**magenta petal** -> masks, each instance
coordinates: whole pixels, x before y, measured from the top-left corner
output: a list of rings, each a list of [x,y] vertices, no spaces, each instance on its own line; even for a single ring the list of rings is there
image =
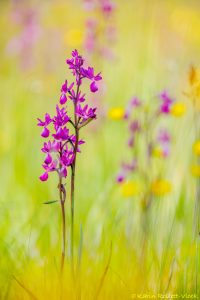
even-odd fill
[[[98,88],[95,81],[94,81],[90,84],[90,88],[91,92],[96,93],[94,92],[98,91]]]
[[[102,76],[99,74],[101,73],[98,74],[93,78],[97,81],[102,80]]]
[[[45,127],[44,128],[41,134],[42,137],[47,138],[49,135],[49,129]]]
[[[44,164],[50,164],[52,162],[52,158],[50,154],[48,153],[46,157],[44,162],[46,163]]]
[[[60,104],[62,105],[66,103],[67,99],[66,95],[63,93],[62,95],[61,93],[60,100]]]
[[[48,173],[46,172],[44,173],[39,177],[41,181],[47,181],[48,177]]]

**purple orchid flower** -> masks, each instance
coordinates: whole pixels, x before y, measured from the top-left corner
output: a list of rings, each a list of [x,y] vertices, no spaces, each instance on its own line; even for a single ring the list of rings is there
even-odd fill
[[[44,144],[41,150],[46,155],[43,163],[44,173],[39,177],[41,181],[48,181],[50,171],[58,173],[58,185],[60,202],[62,214],[62,247],[61,270],[63,270],[65,255],[65,246],[66,220],[65,213],[66,189],[63,180],[69,175],[69,168],[71,172],[70,183],[71,190],[70,192],[71,214],[71,245],[70,249],[72,259],[73,258],[74,240],[74,202],[75,180],[76,158],[80,152],[80,148],[84,141],[80,137],[80,130],[96,117],[96,108],[91,108],[87,104],[82,107],[81,104],[86,101],[86,95],[80,91],[84,80],[89,80],[91,83],[90,88],[91,92],[96,92],[98,89],[96,82],[102,79],[99,72],[96,76],[92,67],[84,67],[84,60],[77,50],[73,50],[71,59],[65,60],[75,79],[70,85],[66,79],[61,88],[61,94],[59,102],[62,105],[62,109],[57,104],[55,116],[52,119],[47,113],[45,116],[45,120],[38,119],[38,126],[44,127],[41,135],[45,138],[50,136],[51,140]],[[67,103],[72,105],[72,114],[69,115],[66,107],[64,105]],[[72,269],[74,273],[74,266],[72,262]],[[52,123],[50,130],[48,126]]]
[[[96,92],[98,89],[96,82],[101,80],[102,78],[100,74],[95,75],[93,67],[84,67],[84,60],[77,50],[73,50],[71,58],[66,60],[69,70],[71,70],[74,77],[75,77],[75,81],[70,84],[66,79],[61,87],[61,94],[59,102],[62,106],[56,105],[56,114],[52,119],[48,113],[45,114],[44,121],[38,118],[38,124],[36,125],[43,127],[43,130],[41,136],[45,138],[52,137],[52,139],[44,143],[42,150],[46,155],[43,166],[45,172],[40,177],[41,181],[46,181],[48,178],[48,173],[51,172],[56,171],[59,176],[66,177],[68,173],[66,169],[74,164],[76,153],[80,153],[80,146],[86,142],[76,136],[78,135],[70,133],[69,124],[75,128],[75,133],[84,125],[85,126],[88,122],[96,118],[96,108],[91,108],[87,104],[82,107],[81,104],[86,101],[86,94],[82,93],[80,88],[84,79],[91,81],[90,88],[92,92]],[[71,100],[74,108],[75,120],[72,120],[64,106],[67,103]],[[52,131],[48,128],[51,123],[53,128]],[[54,161],[52,154],[57,157]],[[59,165],[57,160],[59,157]]]

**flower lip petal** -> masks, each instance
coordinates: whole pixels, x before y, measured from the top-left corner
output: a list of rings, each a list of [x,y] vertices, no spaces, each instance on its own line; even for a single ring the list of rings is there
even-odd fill
[[[62,105],[66,103],[67,102],[67,98],[65,93],[62,93],[60,97],[60,104]]]
[[[50,132],[48,128],[44,127],[44,128],[41,134],[42,137],[45,138],[49,137]]]
[[[52,158],[50,154],[48,153],[46,157],[44,162],[46,162],[44,163],[48,165],[52,162]]]
[[[47,181],[48,177],[48,172],[45,172],[38,178],[42,181]]]
[[[91,92],[96,93],[94,92],[98,91],[98,88],[95,81],[94,81],[90,84],[90,88]]]

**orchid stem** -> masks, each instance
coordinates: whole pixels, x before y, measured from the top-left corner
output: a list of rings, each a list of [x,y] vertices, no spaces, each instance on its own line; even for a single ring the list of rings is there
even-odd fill
[[[74,274],[74,196],[75,180],[75,163],[72,167],[71,180],[71,242],[70,246],[71,258],[71,264],[72,274]]]
[[[65,188],[62,183],[62,179],[60,176],[59,181],[59,185],[58,185],[60,197],[61,210],[62,220],[62,245],[61,262],[61,273],[63,273],[64,265],[65,261],[65,257],[66,239],[66,224],[65,207],[65,203],[66,195]]]
[[[65,259],[65,252],[66,236],[66,223],[65,218],[66,220],[65,215],[65,206],[63,202],[61,203],[62,219],[62,250],[61,265],[61,272],[63,272],[64,265]]]
[[[76,114],[77,100],[79,92],[80,84],[80,75],[79,78],[77,87],[76,96],[74,100],[74,122],[75,136],[74,155],[74,160],[72,165],[71,166],[71,242],[70,246],[71,258],[71,267],[72,275],[74,278],[74,203],[75,183],[75,176],[76,160],[76,156],[78,148],[79,136],[79,132],[77,116]]]
[[[71,249],[70,247],[71,253],[71,265],[72,273],[74,276],[74,203],[75,185],[75,174],[76,160],[76,156],[78,147],[79,135],[79,131],[76,127],[75,132],[76,136],[76,140],[74,150],[74,160],[73,164],[71,168]]]

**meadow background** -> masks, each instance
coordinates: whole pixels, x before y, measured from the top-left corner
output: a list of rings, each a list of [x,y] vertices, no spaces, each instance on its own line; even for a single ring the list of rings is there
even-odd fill
[[[115,5],[112,21],[116,31],[115,40],[108,45],[112,50],[113,56],[108,58],[95,54],[88,59],[97,71],[101,71],[103,78],[101,99],[98,105],[100,113],[96,124],[89,126],[83,133],[86,142],[79,157],[76,182],[75,221],[76,259],[81,258],[80,276],[75,285],[72,281],[68,256],[64,284],[64,299],[133,299],[137,293],[146,293],[150,295],[173,293],[185,294],[193,293],[197,295],[200,282],[199,274],[199,240],[194,234],[194,214],[197,179],[192,176],[190,171],[193,158],[192,148],[195,138],[193,111],[190,102],[184,94],[188,85],[188,70],[192,64],[198,67],[200,46],[200,1],[172,0],[132,0],[114,1]],[[53,112],[59,97],[61,83],[70,74],[64,61],[76,47],[82,55],[88,57],[84,44],[86,19],[92,14],[103,24],[101,17],[96,13],[86,10],[83,1],[62,0],[48,1],[20,1],[25,10],[32,9],[36,17],[35,33],[29,32],[25,37],[24,48],[14,41],[27,25],[14,17],[16,1],[0,0],[0,26],[1,30],[0,49],[1,53],[0,72],[0,93],[1,97],[0,118],[0,279],[0,299],[60,299],[60,285],[59,264],[60,256],[61,230],[60,208],[58,204],[44,205],[45,201],[57,199],[57,179],[53,175],[46,184],[39,181],[42,161],[40,129],[36,126],[38,118],[48,111]],[[166,165],[165,175],[171,181],[172,191],[166,196],[155,199],[151,209],[151,224],[145,261],[141,261],[141,254],[140,198],[132,196],[125,197],[116,181],[121,161],[128,156],[127,142],[128,134],[126,123],[121,119],[110,118],[108,112],[114,108],[125,108],[131,96],[137,96],[151,106],[155,101],[155,95],[166,88],[172,96],[186,105],[186,112],[182,118],[171,118],[169,123],[172,133],[172,146],[171,155]],[[67,237],[69,230],[69,214],[67,220]],[[101,287],[101,280],[105,276]]]

